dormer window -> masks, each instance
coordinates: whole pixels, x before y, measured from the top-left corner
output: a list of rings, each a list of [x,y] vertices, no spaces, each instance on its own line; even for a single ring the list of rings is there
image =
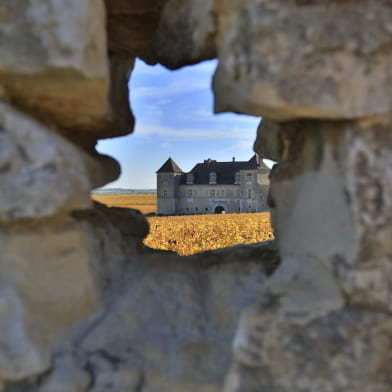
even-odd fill
[[[234,184],[240,184],[240,172],[236,172],[235,175]]]
[[[210,172],[209,175],[209,184],[216,184],[217,182],[217,177],[216,172]]]
[[[194,177],[192,173],[188,173],[186,179],[186,183],[189,184],[193,184],[194,182]]]

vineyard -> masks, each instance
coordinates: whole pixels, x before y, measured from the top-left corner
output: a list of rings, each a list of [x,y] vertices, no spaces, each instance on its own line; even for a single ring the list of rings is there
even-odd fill
[[[273,239],[273,235],[270,223],[270,218],[268,212],[253,214],[232,214],[210,215],[179,216],[165,217],[152,217],[148,218],[150,225],[150,233],[144,242],[147,246],[154,248],[174,251],[182,255],[188,255],[202,251],[220,248],[234,245],[240,243],[244,243],[248,244]]]
[[[93,199],[99,202],[107,205],[111,207],[117,207],[132,208],[137,209],[144,214],[156,214],[156,207],[157,199],[155,194],[114,194],[112,195],[94,195]]]
[[[268,212],[262,213],[242,214],[198,215],[159,217],[147,217],[150,224],[150,233],[144,242],[149,247],[158,249],[175,251],[181,255],[188,255],[207,250],[216,249],[242,243],[253,243],[273,239],[273,235],[270,223],[270,217]],[[148,194],[141,195],[123,194],[115,195],[93,195],[94,199],[109,206],[139,209],[144,214],[152,214],[156,212],[156,195]]]

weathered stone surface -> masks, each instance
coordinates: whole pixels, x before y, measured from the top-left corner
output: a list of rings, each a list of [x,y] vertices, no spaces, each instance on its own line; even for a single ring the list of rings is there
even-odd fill
[[[0,221],[8,221],[21,218],[49,216],[61,211],[91,207],[90,190],[118,177],[119,173],[118,164],[111,158],[98,155],[94,158],[73,145],[35,121],[16,111],[9,106],[0,102],[0,183]]]
[[[67,330],[76,323],[86,320],[92,315],[100,310],[101,304],[96,288],[94,268],[91,262],[86,238],[73,220],[64,216],[59,216],[49,220],[19,222],[9,226],[0,226],[0,280],[2,311],[4,317],[1,322],[1,338],[5,341],[0,346],[0,379],[11,380],[21,379],[48,370],[53,348],[58,345]]]
[[[169,0],[165,5],[162,11],[159,24],[156,32],[154,45],[156,56],[160,63],[172,69],[178,68],[184,65],[194,64],[198,62],[216,57],[214,16],[212,10],[214,4],[214,0],[205,0],[196,2],[191,0]]]
[[[332,122],[300,121],[266,125],[273,128],[273,142],[278,141],[280,162],[273,169],[271,175],[272,184],[270,199],[272,218],[282,263],[265,285],[256,303],[243,311],[233,344],[234,358],[224,387],[225,392],[250,391],[255,390],[321,392],[353,392],[359,390],[367,392],[389,392],[392,387],[389,362],[392,332],[391,303],[391,243],[392,211],[390,148],[390,118],[357,122]],[[271,136],[259,131],[258,147],[268,145],[262,139]]]
[[[127,130],[127,134],[133,131],[134,119],[130,110],[129,93],[128,84],[130,76],[134,66],[134,59],[115,54],[109,54],[110,70],[110,86],[109,97],[113,114],[113,118],[115,118],[121,131]],[[117,132],[112,132],[111,136],[116,136]]]
[[[5,0],[0,6],[0,98],[10,105],[0,104],[0,392],[163,392],[219,392],[230,364],[230,344],[235,334],[233,363],[225,384],[225,391],[318,392],[390,392],[392,388],[391,370],[392,252],[392,141],[390,129],[392,63],[392,1],[208,0],[113,0],[99,1],[77,0]],[[126,81],[136,55],[152,64],[159,61],[172,69],[218,55],[219,65],[214,81],[217,111],[229,110],[265,116],[255,148],[264,156],[280,162],[272,171],[270,202],[278,249],[272,244],[242,246],[186,257],[147,249],[140,240],[149,232],[145,218],[133,210],[111,209],[97,205],[89,211],[88,190],[118,176],[118,168],[111,158],[94,155],[95,139],[127,133],[132,126]],[[13,105],[50,126],[44,127],[9,108]],[[92,153],[87,155],[47,129],[60,133]],[[288,120],[295,118],[319,119],[276,124],[271,119]],[[244,306],[237,333],[237,321]]]
[[[159,21],[161,10],[167,0],[138,0],[134,1],[120,0],[105,0],[107,15],[108,45],[110,53],[130,58],[135,57],[140,57],[149,64],[155,64],[157,61],[153,49],[153,40]]]
[[[333,268],[350,302],[359,305],[391,310],[392,296],[392,277],[391,242],[385,239],[391,238],[392,218],[392,175],[390,158],[392,142],[389,121],[351,123],[304,121],[283,123],[279,127],[279,137],[285,146],[283,154],[285,158],[271,172],[270,200],[273,225],[283,260],[293,258],[318,260]]]
[[[248,258],[226,261],[222,249],[219,263],[217,259],[211,262],[212,252],[207,253],[208,263],[203,263],[204,253],[190,259],[167,252],[145,251],[121,273],[125,278],[117,284],[123,287],[122,295],[111,304],[101,321],[80,342],[81,355],[85,357],[89,367],[95,376],[94,392],[125,390],[138,390],[136,385],[143,385],[144,391],[219,391],[230,360],[230,345],[236,325],[240,309],[254,300],[265,281],[268,268],[264,263],[251,258],[255,253],[255,246]],[[272,257],[274,246],[267,244],[258,246],[261,254],[264,248]],[[247,255],[243,249],[242,256]]]
[[[280,297],[271,296],[265,298],[259,305],[243,313],[234,343],[234,353],[235,361],[226,380],[225,392],[268,390],[272,391],[335,392],[352,392],[356,391],[373,392],[389,392],[392,387],[392,380],[390,370],[390,358],[392,327],[390,315],[354,308],[347,308],[329,313],[323,317],[304,324],[298,324],[289,317],[280,317]]]
[[[48,376],[40,387],[39,385],[37,392],[83,392],[88,391],[92,383],[91,375],[83,368],[82,364],[77,362],[72,356],[61,356],[56,359],[56,370]]]
[[[391,112],[392,96],[388,87],[392,76],[391,65],[392,59],[392,30],[390,22],[392,18],[392,4],[387,1],[302,1],[282,0],[274,1],[262,0],[248,1],[227,0],[216,2],[215,9],[218,26],[218,50],[219,64],[214,78],[215,108],[216,112],[229,111],[258,115],[279,120],[294,118],[328,118],[332,119],[355,118]]]
[[[278,162],[285,158],[283,157],[284,149],[283,142],[280,138],[279,133],[280,128],[278,124],[274,121],[267,119],[262,119],[259,125],[257,132],[257,137],[254,146],[254,150],[258,152],[261,157],[272,160]]]
[[[130,278],[143,262],[140,236],[145,234],[147,224],[144,217],[138,212],[100,206],[96,203],[93,210],[75,212],[72,216],[57,215],[49,219],[33,220],[21,220],[16,223],[0,226],[0,335],[0,380],[8,382],[12,391],[12,383],[54,369],[47,378],[32,383],[31,391],[50,392],[87,391],[91,383],[90,373],[84,368],[85,362],[67,353],[80,343],[101,319],[106,307],[126,289]],[[134,228],[140,225],[144,232],[139,232]]]
[[[23,308],[22,300],[13,289],[1,284],[0,289],[0,380],[7,380],[11,381],[25,378],[29,376],[42,373],[48,369],[51,364],[49,351],[41,348],[36,347],[35,343],[30,339],[29,334],[28,327],[25,322],[26,312]]]
[[[1,22],[0,29],[1,44],[0,49],[0,83],[5,95],[16,106],[38,118],[43,122],[55,126],[60,131],[71,137],[75,131],[96,131],[100,136],[119,133],[116,116],[117,112],[115,107],[111,108],[108,100],[109,84],[109,64],[107,56],[105,10],[102,2],[85,0],[57,1],[53,0],[21,1],[6,0],[1,6],[0,11]],[[133,124],[128,122],[123,132],[128,132]]]
[[[137,237],[144,238],[148,235],[149,231],[149,223],[140,211],[130,208],[108,207],[102,204],[95,202],[94,204],[95,210],[102,212],[107,220],[111,222],[111,223],[125,238],[131,236]],[[81,212],[77,215],[83,215],[83,212]]]

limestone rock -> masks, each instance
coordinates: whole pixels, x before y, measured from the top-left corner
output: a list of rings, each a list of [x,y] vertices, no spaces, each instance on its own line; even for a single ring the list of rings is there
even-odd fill
[[[331,312],[322,318],[315,319],[305,325],[293,323],[290,319],[277,317],[275,312],[279,313],[279,299],[270,296],[256,307],[249,308],[242,316],[235,340],[234,353],[235,359],[225,384],[224,392],[235,392],[255,390],[321,392],[352,392],[360,390],[366,392],[389,392],[392,387],[392,380],[390,374],[390,358],[392,325],[390,317],[384,313],[379,313],[356,308],[347,308]]]
[[[1,285],[0,288],[0,380],[12,381],[25,378],[34,375],[42,373],[48,369],[51,365],[50,350],[40,350],[30,338],[27,324],[25,322],[25,311],[20,298],[12,288]]]
[[[92,382],[91,377],[87,370],[84,369],[81,363],[78,363],[76,359],[71,356],[59,356],[55,361],[55,370],[47,376],[44,382],[38,388],[38,392],[84,392],[88,390]]]
[[[198,255],[199,260],[178,256],[170,252],[151,251],[143,251],[138,260],[128,265],[128,272],[123,272],[127,279],[117,284],[124,286],[123,294],[112,301],[104,317],[85,337],[80,343],[81,355],[84,355],[97,380],[93,392],[110,391],[118,391],[120,384],[126,390],[132,390],[137,385],[143,385],[144,391],[219,391],[230,360],[230,341],[232,340],[240,309],[253,301],[266,279],[266,270],[263,262],[246,258],[226,261],[223,250],[220,254],[221,262],[203,263],[203,254]],[[260,253],[265,248],[267,253],[271,254],[273,247],[269,244],[259,245]]]
[[[392,190],[390,185],[392,181],[391,140],[389,123],[378,120],[354,123],[302,121],[284,123],[279,125],[280,136],[285,144],[285,159],[275,166],[271,173],[270,201],[272,217],[272,221],[283,261],[294,258],[319,260],[333,270],[351,303],[377,309],[391,310],[392,292],[392,264],[391,260],[392,242],[386,239],[392,237]]]
[[[111,104],[113,115],[117,122],[121,132],[113,130],[110,136],[112,137],[122,133],[124,130],[128,130],[127,134],[133,131],[134,119],[130,110],[129,93],[128,84],[130,76],[134,66],[134,59],[132,58],[120,56],[121,55],[109,54],[110,70],[110,84],[109,99]]]
[[[6,341],[1,345],[0,378],[13,380],[20,379],[47,370],[53,350],[65,336],[66,331],[78,323],[87,320],[101,309],[101,302],[97,288],[93,264],[90,255],[86,236],[72,219],[64,216],[59,216],[55,218],[38,221],[28,221],[0,227],[0,267],[2,302],[1,335]],[[10,291],[18,293],[16,297],[9,295]]]
[[[156,32],[154,45],[156,56],[160,63],[171,69],[175,69],[185,65],[193,64],[204,60],[211,59],[216,57],[214,16],[212,10],[214,4],[213,0],[194,1],[190,0],[169,0],[165,5],[162,11],[159,24]]]
[[[13,104],[44,122],[54,126],[68,136],[75,132],[87,131],[94,138],[93,130],[103,137],[109,130],[119,132],[116,123],[116,109],[110,106],[108,99],[109,85],[109,65],[107,55],[105,9],[102,1],[74,0],[65,2],[53,0],[22,1],[5,0],[0,9],[1,24],[0,29],[1,44],[0,49],[0,84]],[[124,132],[129,132],[133,123],[128,123]]]
[[[160,14],[163,7],[167,0],[138,0],[134,1],[118,0],[105,0],[107,16],[108,47],[111,54],[125,58],[129,58],[140,57],[149,64],[155,64],[157,61],[153,52],[153,40],[159,21]]]
[[[285,120],[293,118],[319,118],[340,119],[355,118],[388,113],[392,107],[392,98],[388,88],[391,74],[392,51],[391,47],[392,33],[391,25],[392,9],[390,2],[382,1],[302,1],[280,0],[272,2],[268,0],[247,1],[228,0],[216,2],[215,13],[217,19],[219,64],[214,78],[215,112],[231,111],[256,115],[278,120]]]
[[[149,223],[140,211],[130,208],[108,207],[102,204],[95,202],[94,205],[97,210],[102,210],[105,216],[118,231],[126,238],[130,236],[144,238],[148,235],[149,231]]]
[[[90,191],[95,187],[100,186],[116,178],[119,174],[118,164],[111,158],[98,155],[94,158],[35,121],[16,111],[9,106],[0,102],[0,181],[2,185],[0,189],[0,221],[8,221],[21,218],[50,216],[61,211],[87,208],[91,206]]]
[[[279,133],[280,128],[276,122],[268,119],[262,119],[259,125],[257,132],[257,138],[254,145],[254,149],[262,158],[266,158],[278,162],[283,159],[284,147],[281,139]]]

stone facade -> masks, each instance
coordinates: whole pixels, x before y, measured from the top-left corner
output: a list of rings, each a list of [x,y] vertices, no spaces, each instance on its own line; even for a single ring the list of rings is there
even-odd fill
[[[0,5],[0,392],[391,392],[392,303],[392,91],[392,3],[388,0],[104,0],[4,0]],[[96,140],[133,132],[133,118],[129,108],[127,80],[136,56],[150,64],[161,63],[172,69],[216,57],[219,63],[213,79],[215,110],[263,116],[254,148],[260,156],[278,161],[270,174],[269,206],[276,240],[272,243],[242,245],[187,257],[146,248],[142,241],[149,231],[147,220],[135,210],[108,208],[92,202],[88,191],[116,179],[121,170],[115,160],[95,152]],[[181,181],[181,169],[171,183],[170,196]]]
[[[268,211],[267,199],[269,184],[269,168],[255,157],[248,162],[236,162],[233,158],[233,162],[217,162],[210,159],[196,165],[189,173],[185,173],[175,164],[174,168],[167,165],[171,158],[157,171],[157,213],[162,215],[230,213],[250,213]]]

